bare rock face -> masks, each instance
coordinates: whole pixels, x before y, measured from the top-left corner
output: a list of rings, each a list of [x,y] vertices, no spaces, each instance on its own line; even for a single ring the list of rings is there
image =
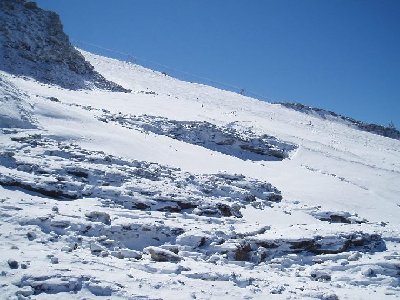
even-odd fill
[[[87,62],[81,53],[72,46],[67,35],[63,32],[63,27],[59,17],[56,13],[43,10],[38,7],[35,2],[28,2],[24,0],[0,0],[0,69],[15,75],[32,77],[41,82],[55,84],[67,89],[83,89],[95,87],[114,91],[125,92],[129,91],[117,84],[106,80],[103,76],[96,72],[91,64]]]

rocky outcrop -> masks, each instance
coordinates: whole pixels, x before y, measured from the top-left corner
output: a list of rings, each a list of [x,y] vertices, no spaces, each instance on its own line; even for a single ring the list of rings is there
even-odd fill
[[[251,160],[258,161],[262,160],[269,161],[269,160],[278,161],[289,158],[291,152],[298,147],[291,143],[277,139],[276,137],[265,134],[258,134],[254,132],[249,128],[243,128],[234,123],[228,124],[224,126],[220,126],[204,121],[185,121],[173,120],[157,116],[143,115],[140,116],[119,114],[114,114],[103,109],[102,115],[99,120],[106,123],[113,122],[130,129],[136,129],[167,136],[174,139],[199,146],[244,160]]]
[[[81,53],[72,46],[67,35],[63,32],[63,27],[59,17],[56,13],[42,10],[33,2],[27,2],[23,0],[0,0],[0,69],[14,75],[31,77],[43,83],[54,84],[70,89],[83,89],[96,87],[102,89],[123,92],[129,91],[117,84],[107,80],[103,76],[96,72],[91,64],[87,62]]]
[[[400,131],[393,127],[387,127],[380,125],[375,124],[371,124],[356,120],[352,118],[341,115],[334,112],[318,108],[311,107],[298,103],[278,103],[287,108],[301,112],[306,114],[315,116],[323,119],[336,120],[343,122],[349,126],[358,128],[357,129],[375,134],[390,138],[400,140]]]

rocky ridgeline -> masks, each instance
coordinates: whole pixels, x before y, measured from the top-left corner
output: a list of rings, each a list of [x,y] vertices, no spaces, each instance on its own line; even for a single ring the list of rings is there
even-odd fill
[[[101,75],[95,71],[93,67],[71,44],[68,37],[64,32],[59,16],[55,13],[40,9],[35,2],[28,2],[24,0],[0,0],[0,69],[18,76],[28,76],[44,83],[55,84],[67,89],[82,89],[94,87],[113,91],[124,92],[128,91],[119,85],[107,80]]]
[[[283,106],[303,113],[319,117],[323,119],[335,119],[344,122],[350,126],[354,126],[360,130],[391,138],[395,139],[400,140],[400,131],[395,128],[382,126],[383,125],[371,124],[360,121],[354,119],[349,117],[343,116],[334,112],[318,108],[311,107],[298,103],[278,103]]]

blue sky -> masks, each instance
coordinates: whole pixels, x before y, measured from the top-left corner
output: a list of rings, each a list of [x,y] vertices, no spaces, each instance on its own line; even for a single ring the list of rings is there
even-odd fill
[[[332,110],[358,119],[385,125],[392,120],[398,129],[400,125],[400,1],[394,0],[369,1],[365,0],[279,0],[274,1],[260,0],[175,0],[171,1],[157,0],[120,0],[116,1],[94,0],[37,0],[40,6],[57,12],[61,17],[65,30],[70,36],[71,40],[83,49],[113,57],[126,59],[122,53],[128,53],[137,58],[137,62],[183,79],[206,83],[213,81],[226,85],[232,89],[245,89],[250,96],[254,94],[272,101],[291,101]],[[94,47],[90,43],[121,52],[111,52]]]

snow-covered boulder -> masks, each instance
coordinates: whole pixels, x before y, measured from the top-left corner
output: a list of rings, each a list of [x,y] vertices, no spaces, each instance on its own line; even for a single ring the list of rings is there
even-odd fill
[[[158,262],[178,262],[182,259],[179,256],[171,251],[159,247],[149,246],[151,247],[147,247],[142,251],[145,253],[150,254],[151,259]]]
[[[111,222],[111,219],[109,214],[104,212],[94,211],[89,212],[85,213],[86,218],[87,218],[91,221],[96,222],[100,222],[110,226]]]
[[[186,246],[193,249],[197,248],[205,244],[206,240],[206,238],[203,234],[194,232],[186,232],[177,237],[176,242],[177,244],[182,246]]]

